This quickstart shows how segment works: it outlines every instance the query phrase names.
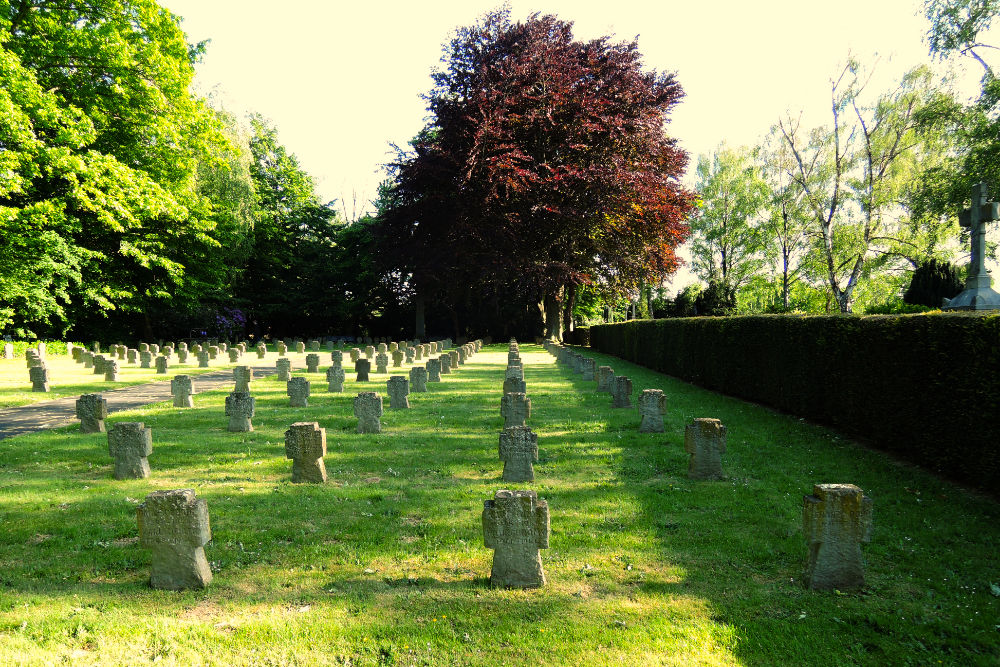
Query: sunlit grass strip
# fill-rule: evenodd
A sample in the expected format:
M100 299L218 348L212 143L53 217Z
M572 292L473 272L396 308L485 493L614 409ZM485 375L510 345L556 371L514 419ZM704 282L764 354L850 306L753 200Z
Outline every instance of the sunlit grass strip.
M500 393L507 346L490 347L426 394L411 394L412 410L385 412L382 435L357 435L350 405L357 390L385 391L385 375L357 384L349 372L344 394L327 394L322 373L308 375L314 386L309 408L289 408L283 382L256 380L257 413L254 433L227 433L223 390L199 395L190 411L162 405L113 415L108 421L141 419L154 430L151 479L115 482L104 435L81 435L73 427L0 441L0 663L45 664L67 659L93 663L163 661L179 664L674 664L993 664L1000 644L994 625L1000 611L989 587L998 542L997 505L839 439L827 430L683 384L611 358L599 357L642 387L662 387L670 397L666 434L638 434L638 412L618 409L535 346L522 345L534 430L539 434L540 458L533 487L549 502L552 514L551 548L541 552L550 586L533 592L494 590L487 585L491 553L482 545L481 504L503 485L497 451ZM875 500L876 536L867 550L869 587L861 593L822 594L805 591L798 582L806 552L801 533L801 496L821 481L853 481ZM209 590L176 594L148 589L149 554L136 545L135 505L151 490L186 487L208 500L214 538L206 550L216 575ZM682 426L702 415L721 418L730 430L725 482L695 483L687 481ZM294 421L317 421L328 431L327 485L292 485L282 432Z
M92 368L85 369L82 364L65 355L49 355L45 360L49 369L51 391L47 392L33 392L24 358L5 360L0 359L0 409L82 394L100 392L151 382L168 381L177 374L199 375L232 368L237 365L273 365L278 356L273 352L268 353L265 359L257 359L255 351L245 355L238 364L229 362L228 356L222 353L205 368L199 368L196 356L192 354L187 364L179 364L173 356L167 374L157 374L155 368L144 369L135 364L120 361L119 381L111 382L104 380L104 375L95 375ZM296 367L305 367L305 354L289 353L288 356ZM329 361L329 352L322 353L324 360Z

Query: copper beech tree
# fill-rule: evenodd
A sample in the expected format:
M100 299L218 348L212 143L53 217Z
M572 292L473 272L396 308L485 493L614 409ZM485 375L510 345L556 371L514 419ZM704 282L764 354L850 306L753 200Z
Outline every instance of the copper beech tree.
M431 120L394 164L394 179L382 211L385 254L395 269L408 276L418 305L418 335L423 301L434 302L451 312L457 335L460 313L471 313L469 304L493 304L497 317L505 305L518 304L522 315L543 301L547 336L559 336L560 307L570 313L578 286L595 285L610 296L634 291L644 282L660 280L677 268L676 247L686 239L694 195L680 184L688 156L664 130L668 115L684 94L673 73L644 72L636 42L614 44L608 37L587 41L574 40L571 23L535 14L523 22L511 22L506 10L487 15L479 25L460 29L445 50L444 67L434 75L434 87L427 97Z

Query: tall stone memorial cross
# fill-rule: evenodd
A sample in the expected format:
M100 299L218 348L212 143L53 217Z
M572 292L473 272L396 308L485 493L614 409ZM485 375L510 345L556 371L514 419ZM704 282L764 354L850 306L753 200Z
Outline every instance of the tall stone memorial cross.
M689 478L699 480L719 480L724 478L721 462L721 455L726 452L727 429L718 419L698 418L685 427L685 450L689 455Z
M403 351L399 349L391 351L392 363L392 368L401 368L405 355Z
M310 383L305 377L292 377L286 383L286 392L290 399L289 403L290 407L308 407L308 398L310 395Z
M285 357L281 357L276 361L277 379L280 381L288 382L291 378L291 362L289 358Z
M538 460L538 453L537 434L533 433L529 427L523 426L515 426L501 430L499 437L499 457L504 463L502 479L507 482L527 482L534 481L533 462Z
M549 510L546 501L538 499L535 490L498 490L493 499L484 501L482 520L485 546L494 550L490 581L491 587L506 588L539 588L546 584L539 550L548 548L550 528Z
M501 400L501 415L504 420L504 429L516 426L526 426L526 419L530 417L530 409L531 403L529 398L523 393L505 393Z
M255 414L255 398L247 391L235 390L228 395L225 400L225 413L229 418L229 423L227 428L228 432L250 432L254 430L251 421Z
M323 483L328 479L323 458L327 451L325 429L320 427L317 422L295 422L285 433L285 453L287 458L293 460L292 477L292 483Z
M233 367L234 384L235 382L234 391L241 392L249 392L253 377L252 369L248 366L244 365Z
M416 366L410 369L409 376L412 393L427 393L427 380L428 376L426 367Z
M326 377L328 384L328 391L335 393L342 393L345 379L345 373L342 366L338 363L336 363L326 370Z
M405 349L405 360L407 364L413 364L416 359L417 353L417 349L412 346L407 346Z
M641 418L639 433L657 433L664 432L664 419L666 412L666 397L660 389L646 389L641 392L639 399L639 410Z
M977 183L972 188L972 204L970 208L962 212L959 217L960 224L970 230L971 242L971 257L965 289L959 294L944 304L944 310L985 310L1000 309L1000 294L992 289L990 275L985 264L987 252L986 237L987 223L1000 221L1000 202L987 202L987 189L985 183Z
M358 419L357 433L381 433L380 419L383 413L383 406L382 397L374 392L361 392L356 397L353 404L354 414Z
M32 392L48 392L50 389L49 383L48 370L44 364L28 368L29 374L29 378L32 383Z
M85 433L105 432L105 425L104 421L108 416L107 402L100 393L82 394L76 401L75 405L77 418L81 419L80 432Z
M119 480L126 479L140 479L150 477L150 468L147 458L153 451L152 444L151 429L144 426L143 422L117 422L108 433L109 454L115 460L114 467L114 478Z
M204 546L211 538L207 505L204 499L197 499L193 489L156 491L149 494L137 510L140 545L152 551L151 588L174 590L205 587L212 581L212 574L204 552Z
M409 391L409 381L407 377L401 376L391 376L387 382L387 391L389 398L389 409L407 409L410 407L408 399Z
M803 498L803 533L807 542L809 551L804 580L807 588L822 590L859 588L864 585L864 567L860 545L870 541L872 522L872 500L864 496L860 488L851 484L816 484L812 495Z
M189 408L193 407L193 396L196 392L190 376L186 375L177 375L171 381L171 391L173 398L173 407L185 407Z
M389 358L387 353L381 351L376 354L375 358L376 368L376 373L383 374L387 373Z
M312 353L307 354L306 357L307 372L312 373L319 373L319 365L320 359L319 354L311 352Z

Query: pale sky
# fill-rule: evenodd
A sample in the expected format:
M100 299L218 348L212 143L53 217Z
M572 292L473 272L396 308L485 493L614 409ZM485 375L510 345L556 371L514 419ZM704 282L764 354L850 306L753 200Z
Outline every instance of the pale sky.
M275 122L281 142L298 157L303 168L316 179L321 198L341 200L350 219L370 208L392 142L403 146L424 124L427 113L421 95L431 89L430 71L440 64L441 48L456 27L469 25L501 2L478 0L372 1L346 3L333 0L159 0L179 16L190 41L211 40L196 78L198 90L219 92L226 108L234 113L257 112ZM869 64L879 57L875 82L884 91L908 68L930 60L922 40L927 28L920 0L718 0L714 1L638 0L510 0L513 19L523 19L533 12L550 13L575 23L575 36L585 39L611 34L622 42L636 37L647 68L675 72L687 95L674 112L668 130L691 155L690 175L699 154L711 152L723 139L730 145L753 145L786 110L803 111L809 127L827 121L831 79L850 52Z

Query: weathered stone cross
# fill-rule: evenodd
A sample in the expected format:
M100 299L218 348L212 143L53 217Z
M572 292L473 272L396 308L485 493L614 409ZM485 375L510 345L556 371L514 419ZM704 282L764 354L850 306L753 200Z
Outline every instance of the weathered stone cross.
M991 278L985 263L987 251L986 239L987 223L1000 221L1000 202L987 202L987 189L985 183L978 183L972 186L972 206L960 214L959 221L962 226L969 228L971 239L971 258L965 290L943 305L945 310L981 310L1000 309L1000 295L991 288Z

